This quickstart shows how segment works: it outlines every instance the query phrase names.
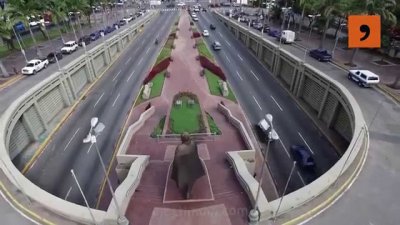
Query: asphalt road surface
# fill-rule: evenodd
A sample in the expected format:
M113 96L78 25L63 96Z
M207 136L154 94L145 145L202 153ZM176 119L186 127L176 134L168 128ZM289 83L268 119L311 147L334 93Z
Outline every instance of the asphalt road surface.
M100 122L104 123L106 128L97 139L98 147L106 166L109 164L122 126L140 87L142 81L154 62L162 45L154 45L156 38L162 39L167 37L171 26L177 16L177 12L166 12L154 18L146 27L140 35L130 44L121 57L103 76L90 93L79 105L75 111L53 138L44 151L26 175L32 181L37 185L50 193L74 203L83 204L83 200L69 170L74 170L91 207L95 206L100 185L104 177L104 172L101 167L96 151L95 145L91 146L82 142L90 128L90 119L97 116Z
M296 190L311 182L330 168L338 160L339 156L329 142L319 131L312 121L297 105L294 101L275 79L272 75L250 52L245 45L235 38L233 34L221 23L217 21L210 11L198 13L199 21L197 25L201 33L205 28L210 31L210 37L204 37L212 52L211 44L215 41L219 41L222 45L222 50L214 53L216 59L227 75L228 81L231 85L235 93L249 120L255 126L268 113L273 114L273 125L279 136L280 140L271 143L267 160L273 177L277 186L278 192L282 194L293 164L293 160L290 151L290 146L296 144L307 146L311 149L314 158L316 162L316 168L314 172L303 170L297 167L290 179L286 194ZM209 30L209 26L211 23L217 26L217 30ZM267 147L263 144L264 152Z

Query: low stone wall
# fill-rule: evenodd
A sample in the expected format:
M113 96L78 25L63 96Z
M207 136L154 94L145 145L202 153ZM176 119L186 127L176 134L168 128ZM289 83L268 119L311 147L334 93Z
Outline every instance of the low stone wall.
M252 175L251 171L249 171L249 164L253 167L256 165L251 165L253 163L249 162L250 158L255 164L255 150L247 150L243 151L235 151L227 152L227 157L233 168L236 176L247 195L253 207L255 204L259 183ZM260 215L260 220L266 220L271 217L273 212L269 203L262 189L260 189L258 204L258 208ZM250 154L252 155L252 160L248 155ZM247 155L248 157L243 157L243 154Z
M220 103L218 105L218 110L219 110L226 116L230 123L234 125L238 130L243 138L246 144L248 149L256 149L245 127L242 122L232 115L232 114L229 109Z
M283 48L279 48L277 44L262 38L257 34L243 25L216 12L215 16L235 35L237 39L241 40L250 50L271 72L274 77L282 83L283 87L287 89L292 95L306 111L309 116L321 126L326 126L322 130L326 129L337 133L341 138L349 143L348 148L336 164L324 174L311 183L300 189L285 196L279 207L280 198L268 203L274 215L278 216L315 199L329 188L333 188L336 190L345 190L346 188L332 186L341 175L348 171L349 167L358 162L357 157L362 155L367 150L368 132L361 109L352 95L344 86L321 71L308 64L304 64L302 60L292 54ZM349 175L346 179L354 179L355 176ZM354 172L361 168L354 165ZM331 200L340 196L340 192L337 196L333 196ZM226 111L222 106L218 107Z
M34 184L29 180L15 167L10 158L14 156L25 147L38 139L41 134L46 131L51 131L55 128L50 126L54 118L60 118L58 115L66 108L70 106L80 98L81 91L85 85L96 81L111 61L107 43L118 43L118 51L122 51L126 45L121 45L121 40L127 37L132 33L136 33L141 26L148 23L155 14L151 12L121 32L116 34L110 39L106 41L106 47L103 42L89 51L88 56L84 55L79 56L78 58L62 68L61 72L56 72L43 80L43 81L33 87L13 102L0 118L0 156L3 163L0 164L1 168L17 189L23 188L22 192L27 195L30 199L42 205L51 211L64 217L79 223L90 224L92 220L87 208L64 200L48 193ZM97 223L101 224L107 216L105 211L93 209L92 210ZM102 65L95 72L94 66ZM134 40L127 38L128 41ZM112 219L116 221L117 217Z

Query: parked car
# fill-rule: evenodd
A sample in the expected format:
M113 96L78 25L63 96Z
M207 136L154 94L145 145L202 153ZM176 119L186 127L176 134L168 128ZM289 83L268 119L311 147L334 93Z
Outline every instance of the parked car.
M212 47L215 51L221 50L222 46L218 41L214 41L216 42L213 42Z
M84 41L85 45L89 45L91 42L91 37L89 35L85 35L85 36L79 38L78 43L79 46L83 46L82 44Z
M301 168L306 169L311 169L315 168L315 163L314 159L310 150L304 146L300 145L292 145L290 148L291 153L293 157L294 161L296 161L298 166Z
M210 24L210 28L211 30L215 30L216 28L216 26L212 24Z
M114 31L115 29L115 27L113 26L107 26L104 30L104 34L108 34Z
M45 68L46 68L49 63L47 59L42 60L38 59L32 59L34 60L30 60L25 67L22 68L22 74L27 75L34 75L41 70Z
M263 33L268 33L270 31L270 27L266 24L264 24L262 29Z
M133 20L133 16L131 15L126 17L125 17L122 19L126 21L126 23L132 22L131 21Z
M78 46L78 44L74 41L69 41L65 43L64 42L64 47L61 48L61 52L64 54L70 54L75 51L77 50Z
M276 38L278 39L284 43L285 44L290 44L294 42L295 40L295 32L290 30L283 30L279 36Z
M100 38L100 32L98 31L96 31L92 33L91 32L90 37L91 41L95 41Z
M208 37L210 35L208 30L203 30L203 35L204 37Z
M353 80L355 82L361 87L369 87L374 84L378 84L380 81L380 80L379 76L372 72L368 70L349 70L348 77L349 80Z
M120 20L118 23L119 26L123 26L127 24L128 23L124 20Z
M314 58L318 60L319 61L323 62L327 62L331 60L332 59L332 55L327 52L329 51L322 49L314 49L309 51L309 55Z
M276 37L274 38L280 37L281 32L278 30L269 30L268 35L272 37Z
M258 30L260 31L264 28L263 27L262 23L257 23L253 24L253 27Z
M47 59L49 63L55 63L58 59L58 61L62 59L63 57L62 53L60 52L51 52L47 55Z

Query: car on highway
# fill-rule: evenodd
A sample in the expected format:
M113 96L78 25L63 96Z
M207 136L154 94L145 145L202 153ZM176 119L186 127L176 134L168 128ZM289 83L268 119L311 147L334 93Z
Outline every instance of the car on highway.
M216 26L212 24L210 24L210 28L211 30L215 30L216 28Z
M47 55L47 59L49 63L55 63L57 61L61 60L63 58L63 54L60 52L51 52Z
M78 44L74 41L69 41L65 43L64 42L64 47L61 48L61 52L64 54L70 54L78 49Z
M198 21L199 21L198 17L193 17L193 21L197 22Z
M214 42L213 42L212 46L213 50L217 51L220 50L221 50L222 46L220 43L221 42L216 41Z
M207 12L207 9L206 8L202 8L202 12Z
M311 152L307 147L300 145L293 145L290 147L290 151L292 155L294 161L296 161L298 166L303 169L314 169L315 167L315 162Z
M324 49L314 49L309 51L309 56L316 59L321 62L328 62L332 59L332 55L328 53L328 51Z
M203 33L202 33L204 37L208 37L210 35L208 30L204 29L206 30L203 30Z
M90 37L91 41L95 41L101 37L99 36L101 36L99 31L96 31L92 33L91 32Z
M78 42L78 46L83 46L82 43L85 43L85 45L89 45L91 42L91 37L89 35L85 35L85 36L79 38Z
M45 68L46 68L49 63L50 62L46 59L42 60L38 59L32 59L34 60L30 60L25 67L22 68L22 74L27 75L34 75L41 70Z
M179 7L180 7L187 5L183 2L180 2L176 5Z
M261 119L257 125L258 127L262 132L263 133L263 137L264 139L272 141L279 140L279 136L275 130L274 128L273 131L271 127L265 118Z
M372 85L377 84L381 81L380 80L379 76L372 72L368 70L349 70L348 77L349 80L353 80L355 82L361 87L369 87Z

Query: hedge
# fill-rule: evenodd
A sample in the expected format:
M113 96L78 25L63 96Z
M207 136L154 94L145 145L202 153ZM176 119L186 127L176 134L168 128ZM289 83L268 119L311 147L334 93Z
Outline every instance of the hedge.
M221 80L226 81L226 77L222 70L219 66L216 65L207 58L204 56L200 55L199 57L200 63L202 67L209 70L220 78Z
M195 33L194 31L192 37L195 38L197 38L201 36L201 34L200 33L196 31Z
M148 83L150 81L159 73L168 68L169 65L171 60L169 56L168 58L166 58L153 67L152 69L145 79L144 78L143 85L144 85Z

